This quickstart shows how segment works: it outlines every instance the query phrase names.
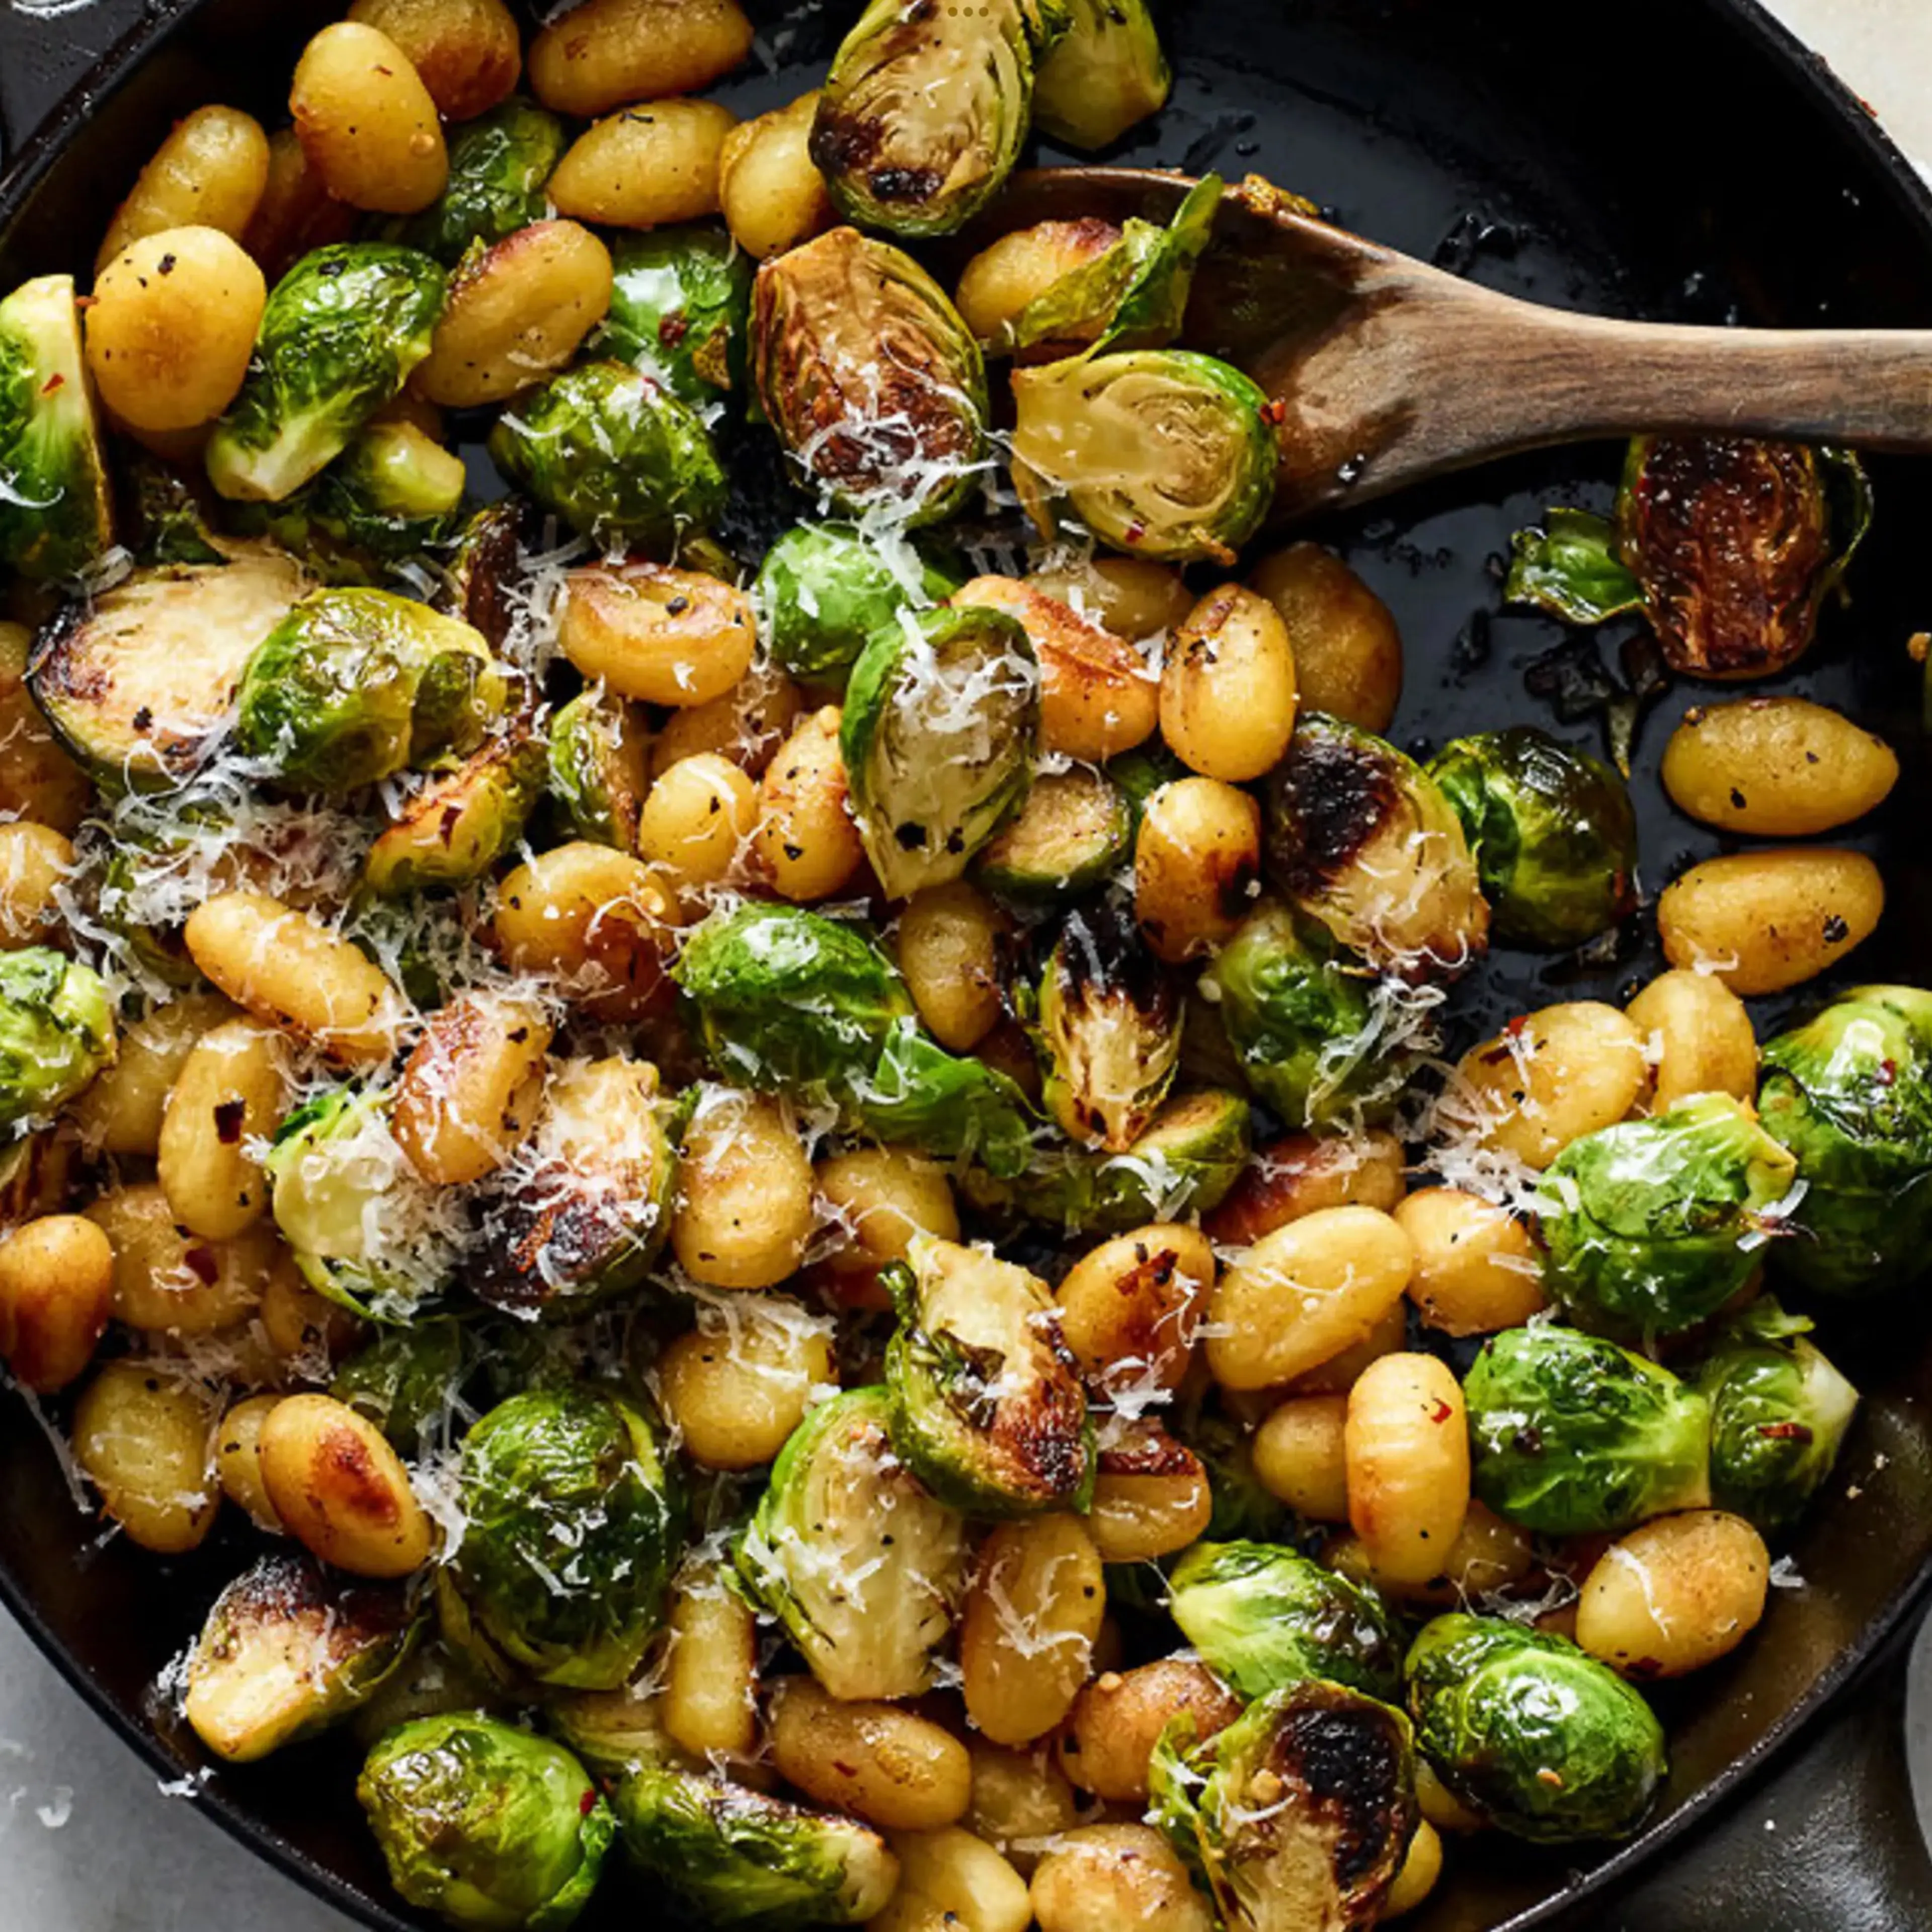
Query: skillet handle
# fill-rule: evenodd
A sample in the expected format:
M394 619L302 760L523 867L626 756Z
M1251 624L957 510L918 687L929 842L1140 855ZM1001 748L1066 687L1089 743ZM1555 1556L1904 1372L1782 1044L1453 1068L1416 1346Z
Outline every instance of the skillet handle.
M172 6L149 4L149 0L98 0L73 10L42 16L19 10L0 0L0 165L10 164L44 118L116 42L142 22Z
M1660 1870L1588 1922L1606 1932L1922 1932L1932 1924L1932 1864L1915 1804L1905 1746L1908 1674L1917 1619L1856 1684L1792 1762L1768 1780L1753 1781L1742 1797L1695 1828ZM1932 1664L1932 1642L1923 1661Z

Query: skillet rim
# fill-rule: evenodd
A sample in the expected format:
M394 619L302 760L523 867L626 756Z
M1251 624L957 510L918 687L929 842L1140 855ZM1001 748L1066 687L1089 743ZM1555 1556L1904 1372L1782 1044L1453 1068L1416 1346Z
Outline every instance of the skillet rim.
M1592 1868L1492 1928L1492 1932L1523 1932L1557 1922L1653 1867L1692 1828L1778 1768L1791 1768L1802 1744L1873 1670L1907 1624L1932 1606L1932 1555L1755 1742L1672 1812ZM1705 10L1794 80L1832 117L1886 186L1932 260L1932 185L1832 66L1755 0L1697 0ZM0 170L0 230L10 224L56 161L82 135L98 103L118 90L208 0L149 0L148 10L82 74ZM385 1899L370 1898L255 1816L237 1797L190 1774L184 1796L194 1808L272 1868L374 1932L419 1932L422 1920L400 1916ZM58 1636L37 1603L4 1564L0 1563L0 1602L82 1700L167 1785L176 1785L186 1768L143 1715L120 1704Z

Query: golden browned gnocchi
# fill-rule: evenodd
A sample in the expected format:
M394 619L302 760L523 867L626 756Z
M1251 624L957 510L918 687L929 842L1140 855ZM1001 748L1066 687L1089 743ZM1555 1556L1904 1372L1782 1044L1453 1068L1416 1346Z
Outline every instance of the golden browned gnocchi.
M407 1472L393 1448L369 1420L328 1396L302 1394L284 1399L263 1418L257 1441L262 1478L268 1500L287 1531L324 1562L357 1575L379 1577L407 1576L427 1562L433 1541L430 1522L410 1489Z
M750 668L757 636L750 600L743 592L701 572L636 562L616 569L598 565L572 572L560 626L560 640L564 652L580 671L624 697L676 708L699 705L722 697L738 683Z
M11 1373L26 1388L36 1393L52 1393L75 1382L88 1366L114 1309L115 1256L106 1234L97 1223L76 1215L44 1216L26 1222L0 1238L0 1351Z
M894 1704L836 1700L809 1677L794 1677L775 1687L770 1720L773 1764L786 1780L817 1801L889 1831L925 1832L954 1824L964 1815L972 1798L973 1768L966 1747L940 1726Z
M1819 976L1872 934L1885 909L1885 887L1876 865L1862 852L1826 848L1791 848L1719 856L1698 864L1666 888L1658 904L1658 926L1666 956L1673 967L1712 974L1732 992L1745 998L1783 991Z
M358 208L379 213L408 214L424 208L441 194L448 180L448 157L436 104L411 62L392 39L374 26L344 20L325 28L310 41L296 67L290 98L290 112L305 156L332 196Z
M1106 1604L1102 1564L1092 1538L1077 1516L1057 1514L997 1528L982 1545L959 1624L959 1661L965 1708L975 1726L994 1742L1012 1747L1028 1744L1053 1730L1066 1716L1085 1681ZM1012 1641L1016 1628L1029 1634L1023 1647Z
M679 1264L693 1280L711 1287L742 1289L770 1288L786 1280L801 1267L815 1222L814 1177L788 1110L775 1100L722 1088L706 1089L686 1132L679 1174L680 1195L671 1220L671 1240Z
M267 188L270 170L270 142L259 123L245 112L221 105L199 108L178 122L143 170L110 224L96 256L97 273L133 243L157 232L186 226L206 226L239 240L250 227Z
M809 137L819 97L812 92L787 105L741 123L726 132L718 155L718 196L722 213L735 242L750 255L762 260L800 245L831 225L835 214L824 177L809 154Z
M1884 741L1828 707L1794 695L1742 699L1688 710L1666 746L1660 772L1664 788L1680 810L1721 830L1758 836L1813 837L1853 822L1881 804L1898 780L1898 756Z
M1286 628L1301 704L1308 710L1337 717L1371 732L1384 733L1394 717L1403 685L1403 652L1400 634L1388 608L1346 563L1316 544L1299 542L1263 560L1250 577L1253 589L1274 605Z
M1757 1083L1758 1048L1750 1017L1742 1000L1714 974L1674 968L1657 976L1625 1006L1626 1015L1642 1035L1651 1075L1648 1104L1651 1112L1662 1112L1697 1094L1724 1093L1744 1101L1753 1098Z
M100 1492L102 1508L136 1544L159 1554L179 1555L200 1546L213 1526L222 1495L213 1467L214 1418L202 1387L170 1364L128 1358L106 1364L84 1390L75 1408L72 1438L75 1459Z
M1240 784L1259 778L1280 762L1293 734L1297 707L1296 667L1286 627L1274 608L1259 594L1235 584L1212 592L1194 608L1169 644L1162 675L1159 699L1160 730L1166 743L1192 770L1209 778Z
M578 138L560 160L549 182L550 197L562 214L608 226L645 229L699 219L718 212L721 160L724 142L737 124L734 116L718 104L700 100L665 100L629 107L596 123Z
M693 93L708 86L739 64L751 50L754 29L736 0L586 0L553 20L532 42L527 57L530 82L540 100L557 112L587 119L632 102Z
M1478 1196L1456 1189L1433 1188L1409 1194L1393 1209L1394 1218L1411 1238L1415 1264L1407 1291L1426 1324L1454 1336L1478 1334L1521 1324L1546 1306L1535 1245L1526 1226L1505 1210Z
M864 863L864 849L849 809L848 776L839 742L839 712L828 706L800 720L765 766L758 786L751 857L758 872L783 898L808 904L836 896L850 885Z
M346 15L350 20L378 29L397 44L411 62L444 120L458 123L479 116L503 100L514 90L523 64L520 38L515 20L502 0L354 0Z
M1772 1562L1761 1535L1743 1518L1720 1510L1698 1510L1656 1518L1610 1545L1585 1579L1576 1609L1576 1641L1624 1676L1640 1680L1675 1676L1702 1667L1734 1649L1758 1623L1764 1612Z
M1134 844L1135 906L1142 929L1156 956L1174 964L1199 957L1230 939L1249 908L1259 869L1261 836L1259 806L1250 794L1219 780L1197 776L1164 785L1148 800Z

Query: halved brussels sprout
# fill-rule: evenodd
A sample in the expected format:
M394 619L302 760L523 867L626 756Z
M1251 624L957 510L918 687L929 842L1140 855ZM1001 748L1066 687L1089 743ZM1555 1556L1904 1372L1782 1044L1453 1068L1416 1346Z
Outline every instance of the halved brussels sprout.
M503 652L519 632L529 605L526 554L545 548L542 516L526 499L510 496L484 506L470 516L442 572L444 588L435 601L436 608L470 624L495 651Z
M1160 348L1071 359L1012 373L1017 417L1011 440L1014 482L1029 516L1049 539L1058 526L1054 500L1064 498L1072 515L1102 543L1130 554L1174 562L1210 560L1227 565L1263 521L1273 500L1277 452L1265 393L1232 366L1195 352Z
M464 1442L461 1498L466 1532L437 1580L445 1640L500 1676L523 1672L544 1685L613 1690L628 1681L656 1630L684 1531L684 1505L676 1466L661 1444L656 1425L642 1408L613 1390L583 1384L528 1390L500 1403L475 1424Z
M905 1262L881 1271L897 1310L899 1323L886 1354L886 1383L891 1400L889 1426L893 1450L936 1498L970 1515L1004 1517L1088 1504L1096 1469L1093 1432L1077 1363L1062 1340L1055 1304L1046 1286L1024 1270L980 1250L922 1234L914 1237Z
M1010 1080L979 1059L950 1055L920 1032L910 995L893 965L865 929L790 906L750 903L712 915L688 938L673 974L696 1010L703 1041L714 1068L726 1082L836 1106L844 1118L881 1139L948 1157L975 1152L994 1174L1010 1175L1024 1168L1031 1152L1031 1125L1024 1097Z
M318 1292L367 1318L407 1324L453 1283L464 1228L452 1201L422 1180L390 1131L388 1092L345 1088L325 1093L296 1108L280 1125L266 1160L274 1219L303 1275Z
M646 1063L616 1058L572 1064L552 1076L531 1146L482 1204L482 1247L470 1266L469 1286L479 1299L526 1316L538 1314L572 1318L640 1281L656 1258L668 1232L677 1174L673 1106L658 1097L657 1069Z
M431 256L446 268L455 268L472 244L488 246L546 217L550 208L545 185L569 142L564 125L556 116L526 99L513 97L478 117L447 130L448 177L444 191L429 207L396 226L394 239Z
M140 569L89 600L69 604L38 640L28 672L28 687L61 742L104 785L150 789L179 784L206 760L230 728L244 675L257 648L313 587L302 564L277 548L265 544L236 547L229 562Z
M578 532L598 542L667 552L682 538L708 531L723 511L727 491L726 478L702 418L652 377L614 360L582 363L518 398L500 416L488 440L488 453L504 474Z
M93 391L86 366L73 279L59 274L30 280L0 302L0 563L26 577L45 580L77 577L92 566L113 542L112 504Z
M749 1593L778 1621L820 1682L835 1696L850 1700L916 1696L934 1681L934 1652L948 1636L953 1612L964 1590L968 1555L964 1526L958 1515L934 1498L895 1453L887 1424L894 1404L884 1387L850 1390L812 1408L780 1451L754 1514L735 1546L737 1571Z
M1402 1652L1393 1619L1376 1594L1286 1547L1256 1541L1196 1544L1183 1556L1169 1576L1169 1614L1208 1666L1246 1700L1305 1679L1328 1679L1390 1702L1401 1696Z
M842 716L840 737L854 817L866 850L888 898L898 898L962 876L977 852L1024 800L1031 782L1039 735L1041 698L1039 664L1024 628L1012 617L982 607L902 614L899 623L876 632L853 668Z
M306 1554L276 1552L264 1555L225 1588L211 1610L188 1662L182 1712L204 1744L227 1762L250 1762L346 1717L375 1693L403 1662L422 1627L401 1588L355 1582L331 1574Z
M1746 1518L1767 1537L1790 1527L1830 1474L1859 1401L1858 1392L1808 1339L1811 1322L1784 1312L1774 1298L1765 1295L1726 1322L1696 1372L1696 1384L1710 1403L1712 1419L1711 1484L1713 1504Z
M1604 1339L1547 1324L1507 1330L1485 1343L1464 1382L1476 1496L1494 1511L1522 1527L1553 1535L1620 1533L1655 1515L1708 1504L1709 1409L1704 1396L1667 1370Z
M1416 1819L1411 1726L1400 1711L1341 1685L1310 1678L1269 1691L1210 1741L1195 1747L1193 1719L1184 1714L1163 1731L1149 1766L1152 1817L1208 1894L1223 1932L1335 1932L1376 1924L1402 1863Z
M1772 1257L1780 1270L1819 1292L1856 1295L1895 1285L1919 1271L1932 1231L1932 993L1900 986L1874 986L1851 989L1808 1022L1772 1040L1763 1048L1758 1112L1766 1130L1796 1156L1806 1188L1789 1222L1790 1238L1775 1244Z
M1019 810L979 853L973 869L978 882L1000 896L1023 904L1050 902L1084 893L1121 871L1131 859L1134 815L1125 796L1105 774L1086 767L1036 777Z
M1038 128L1055 140L1087 152L1108 147L1136 123L1159 112L1166 101L1172 77L1147 0L1069 0L1072 23L1067 32L1046 52L1036 71L1033 118Z
M1042 970L1034 1004L1033 1030L1042 1058L1046 1108L1069 1138L1118 1154L1127 1151L1150 1125L1178 1072L1184 1012L1179 986L1148 947L1133 918L1118 908L1103 904L1067 915Z
M0 952L0 1127L10 1129L51 1115L114 1060L118 1049L113 1003L104 982L94 970L50 948L30 946Z
M382 1740L368 1755L356 1791L386 1862L392 1884L408 1904L479 1932L561 1932L576 1919L592 1896L616 1828L611 1812L577 1760L559 1745L494 1718L468 1712L431 1717L405 1724Z
M626 1852L642 1871L665 1887L706 1926L758 1927L763 1932L790 1932L792 1928L862 1923L882 1911L898 1882L898 1863L880 1835L854 1819L813 1810L700 1771L657 1763L629 1770L616 1786L614 1801Z
M385 242L348 242L320 248L300 259L269 294L248 376L240 394L214 428L206 454L209 477L218 494L227 498L278 502L307 482L341 452L375 412L397 395L414 368L427 356L446 295L444 272L428 254Z
M752 376L761 410L808 481L850 514L879 514L907 528L944 519L962 506L987 461L987 394L983 361L978 345L940 286L902 250L842 227L764 264L754 285Z
M838 211L849 220L908 238L949 234L963 225L1000 188L1016 162L1028 130L1034 68L1028 0L989 0L970 7L931 5L921 0L872 0L838 50L816 110L809 149Z
M130 444L114 452L113 490L121 508L122 539L136 566L218 565L226 562L236 540L219 536L212 523L196 488L176 470L139 446Z
M1496 937L1507 943L1558 949L1579 946L1613 926L1636 906L1636 826L1628 792L1618 775L1595 758L1529 726L1456 739L1426 768L1457 814L1476 859L1483 892L1491 907Z
M441 1424L454 1413L454 1402L473 1358L468 1330L454 1317L436 1317L421 1321L408 1328L380 1329L340 1367L329 1387L330 1395L372 1420L400 1453L412 1456L434 1439Z
M1462 824L1440 787L1412 760L1388 742L1336 718L1310 712L1298 720L1287 754L1267 779L1265 863L1276 884L1308 916L1327 928L1340 944L1405 976L1460 971L1481 954L1487 944L1490 914Z
M1779 1226L1777 1210L1791 1194L1798 1169L1791 1154L1765 1130L1750 1110L1725 1094L1697 1095L1663 1114L1618 1124L1570 1142L1546 1172L1538 1197L1538 1234L1544 1252L1544 1281L1553 1296L1571 1310L1647 1337L1680 1330L1710 1316L1737 1293L1762 1262L1762 1250Z
M1644 608L1642 588L1618 554L1616 526L1610 519L1591 512L1559 505L1546 511L1543 525L1517 532L1512 540L1513 558L1503 592L1506 602L1534 605L1568 623L1590 627Z
M315 592L292 608L254 650L242 679L237 701L236 742L244 754L262 762L282 783L298 790L344 793L418 766L443 752L467 754L508 707L512 687L482 637L467 625L401 596L379 590L340 588Z
M1640 1824L1668 1770L1664 1731L1642 1694L1610 1669L1564 1639L1505 1621L1455 1613L1433 1618L1418 1635L1406 1662L1409 1704L1420 1751L1453 1795L1486 1820L1510 1835L1548 1844L1626 1837Z
M894 558L848 524L807 522L782 535L766 554L757 581L769 647L774 658L797 677L814 682L841 683L874 633L896 624L902 610L942 603L955 586L949 576L923 560L916 568L916 582L908 584Z
M335 548L365 574L380 574L381 565L446 549L458 538L467 478L462 459L412 422L399 420L373 422L311 483L268 516L268 528L290 548L302 552Z
M554 1693L544 1701L545 1726L567 1746L601 1782L616 1781L641 1766L678 1766L687 1756L670 1737L663 1723L661 1690L655 1672L649 1666L640 1676L614 1690Z
M546 746L520 722L487 740L453 771L434 778L400 803L388 826L376 837L364 861L364 883L379 898L399 898L436 887L463 886L484 875L517 845L544 786L549 766Z
M754 263L724 230L692 225L620 236L612 245L614 280L610 308L592 346L596 352L614 357L650 374L681 401L701 409L744 387Z
M548 788L572 836L634 853L644 794L648 788L647 736L632 706L596 686L580 692L554 713L548 730Z

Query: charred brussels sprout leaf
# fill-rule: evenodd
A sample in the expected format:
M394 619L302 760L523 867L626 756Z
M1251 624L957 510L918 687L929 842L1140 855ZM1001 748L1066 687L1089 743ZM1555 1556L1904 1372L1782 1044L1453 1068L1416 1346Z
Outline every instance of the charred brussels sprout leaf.
M1624 1838L1640 1825L1668 1769L1664 1733L1643 1696L1608 1667L1564 1640L1510 1622L1457 1613L1435 1618L1418 1635L1406 1662L1409 1705L1421 1754L1456 1798L1512 1836L1547 1844Z
M1804 1318L1786 1314L1772 1298L1765 1296L1726 1323L1697 1372L1696 1383L1710 1403L1712 1418L1711 1486L1714 1504L1744 1516L1768 1537L1792 1526L1830 1474L1860 1398L1857 1391L1807 1336L1813 1324Z
M442 194L426 209L400 225L395 238L434 257L446 268L454 268L472 244L490 245L546 216L550 210L545 184L568 142L563 124L556 116L528 100L518 97L448 131L448 181Z
M1070 360L1012 374L1018 416L1012 440L1014 480L1030 517L1050 537L1058 526L1058 500L1102 543L1130 554L1174 562L1205 560L1228 564L1258 527L1272 502L1277 454L1265 395L1246 375L1215 358L1190 351L1152 348Z
M382 1329L343 1364L330 1384L330 1394L374 1422L394 1446L406 1456L415 1454L432 1439L440 1422L452 1413L452 1399L460 1389L472 1358L464 1326L453 1317L425 1319L409 1328Z
M279 502L316 475L342 451L376 411L398 394L410 373L426 356L446 296L444 274L434 260L421 251L383 242L332 244L302 257L274 287L265 308L248 375L238 397L216 425L206 450L208 475L219 494L232 499Z
M1035 1001L1034 1030L1045 1067L1044 1098L1046 1110L1071 1138L1118 1154L1126 1151L1151 1124L1178 1070L1184 1010L1178 986L1147 946L1136 922L1117 908L1102 906L1069 914L1046 960Z
M1616 528L1610 519L1584 511L1558 506L1546 512L1543 526L1518 532L1513 540L1513 558L1503 593L1507 602L1534 605L1568 623L1591 626L1643 608L1643 588L1623 562L1618 552Z
M989 0L974 6L931 5L921 0L872 0L838 49L817 108L809 146L836 206L848 220L903 237L950 234L986 202L1011 172L1028 133L1034 66L1026 0Z
M1764 1048L1758 1109L1765 1129L1796 1157L1807 1186L1790 1223L1792 1237L1776 1244L1772 1258L1779 1268L1810 1288L1831 1294L1858 1294L1895 1285L1919 1271L1932 1228L1932 993L1904 986L1876 986L1854 988L1805 1024L1775 1037Z
M612 246L614 280L610 310L593 344L597 352L626 362L652 376L680 400L700 409L744 388L754 264L722 230L692 226L621 236Z
M370 589L338 589L316 592L295 606L260 644L249 660L238 695L237 742L245 754L262 761L285 785L304 790L344 793L420 766L444 752L462 755L475 748L509 700L508 681L481 635L466 625L395 594Z
M1619 1534L1653 1516L1708 1504L1710 1414L1705 1397L1666 1369L1603 1339L1541 1324L1504 1332L1485 1344L1465 1381L1476 1496L1499 1514L1526 1528L1552 1534Z
M574 368L516 400L500 417L488 440L488 452L505 474L577 532L598 541L668 550L680 537L708 530L724 507L726 478L702 418L654 379L617 362L602 359Z
M1528 726L1455 740L1427 767L1456 812L1475 856L1483 891L1492 908L1496 937L1507 943L1556 949L1577 946L1612 927L1636 907L1636 827L1628 792L1616 772L1590 754Z
M986 464L987 398L983 361L977 344L940 286L902 250L842 227L766 262L758 272L753 294L752 376L761 410L810 484L850 514L880 514L908 527L940 520L962 506Z
M1072 0L1070 28L1045 56L1037 70L1033 118L1040 130L1057 141L1089 153L1109 146L1136 123L1159 112L1167 100L1172 76L1147 0Z
M1268 778L1265 862L1272 879L1306 915L1325 927L1337 942L1379 965L1410 975L1454 971L1467 966L1486 948L1490 916L1462 826L1438 784L1396 747L1358 728L1318 712L1298 721L1287 754Z
M516 846L543 788L548 768L545 746L524 727L515 727L486 742L454 771L435 778L406 799L372 846L365 861L364 883L380 897L394 898L435 887L462 886L484 875Z
M437 1913L452 1925L488 1932L560 1932L576 1919L592 1895L616 1828L610 1811L577 1760L560 1746L496 1720L469 1713L431 1717L403 1725L377 1744L366 1760L356 1790L398 1892L410 1905Z
M188 1660L183 1712L202 1742L228 1762L250 1762L344 1718L376 1693L405 1658L420 1628L402 1588L355 1583L326 1571L306 1555L277 1552L262 1556L228 1586L214 1602Z
M13 1130L52 1112L82 1090L116 1058L117 1043L112 1003L104 982L93 970L51 949L34 946L0 952L0 1127Z
M964 1585L968 1553L964 1526L958 1515L933 1498L895 1454L887 1428L892 1403L883 1387L849 1390L812 1408L782 1450L752 1519L736 1545L736 1568L750 1594L777 1618L819 1681L835 1696L848 1700L915 1696L932 1682L934 1651L945 1640Z
M840 736L854 814L864 846L888 898L904 898L919 889L956 880L1028 794L1038 745L1041 701L1039 665L1024 628L1012 617L980 606L904 615L874 634L853 669L842 716Z
M1088 1504L1096 1470L1093 1436L1077 1364L1061 1339L1054 1304L1046 1286L1022 1269L982 1250L923 1235L914 1237L905 1262L888 1270L899 1323L885 1358L892 1450L940 1501L972 1516L1004 1517Z
M835 523L800 524L778 538L765 556L757 583L772 657L795 676L814 682L841 682L874 634L897 624L902 610L942 603L956 586L948 577L928 563L916 566L916 581L910 584L882 550L851 526Z
M625 1850L640 1870L667 1887L707 1925L759 1928L759 1932L790 1932L797 1927L862 1923L883 1910L898 1880L898 1864L880 1835L854 1819L818 1812L702 1772L662 1763L632 1768L616 1786L614 1802Z
M576 837L628 852L635 851L644 796L648 787L646 734L631 706L598 687L590 687L559 708L550 722L548 750L549 790L569 831Z
M1756 1269L1797 1176L1796 1162L1744 1107L1726 1094L1697 1095L1663 1114L1620 1124L1570 1142L1548 1170L1540 1188L1538 1220L1546 1286L1566 1306L1647 1336L1676 1332L1710 1316L1741 1288Z
M74 283L69 276L48 276L28 281L0 302L0 563L26 577L45 580L80 576L100 557L113 542L111 503L100 428L83 356Z
M1416 1823L1411 1730L1402 1712L1341 1685L1312 1679L1276 1688L1250 1703L1242 1715L1204 1744L1192 1747L1192 1720L1178 1718L1162 1735L1149 1767L1152 1817L1209 1894L1223 1932L1299 1932L1369 1926L1377 1922Z
M467 1525L464 1538L438 1580L446 1640L489 1662L555 1687L612 1690L629 1679L656 1629L682 1531L682 1498L652 1420L618 1393L581 1384L516 1394L488 1412L472 1427L464 1444L461 1500Z
M1259 1542L1198 1544L1183 1556L1169 1577L1169 1611L1174 1622L1211 1670L1246 1700L1310 1678L1330 1680L1389 1702L1399 1701L1402 1684L1402 1652L1393 1622L1379 1599L1372 1592L1287 1548Z

